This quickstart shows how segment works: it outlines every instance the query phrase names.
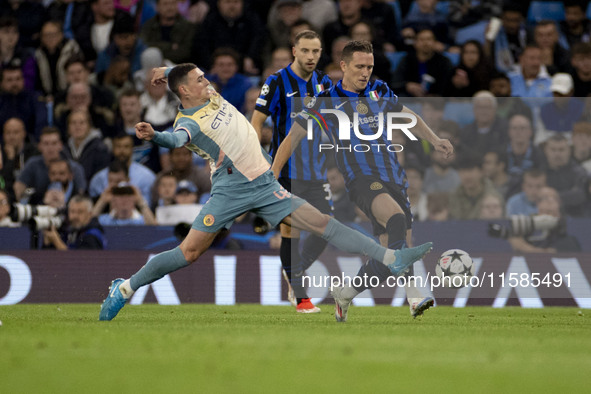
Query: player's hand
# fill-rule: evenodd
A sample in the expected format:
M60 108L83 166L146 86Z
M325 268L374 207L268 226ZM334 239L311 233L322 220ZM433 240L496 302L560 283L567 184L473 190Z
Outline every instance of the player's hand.
M135 127L136 135L138 139L149 141L153 138L154 134L154 130L150 124L146 122L140 122L135 125Z
M167 68L168 67L160 67L158 68L153 68L152 71L152 75L151 84L154 86L165 83L167 83L167 79L165 76L165 72Z
M454 149L452 144L451 143L448 139L440 139L434 143L434 147L436 150L445 154L446 158L448 158L454 153Z

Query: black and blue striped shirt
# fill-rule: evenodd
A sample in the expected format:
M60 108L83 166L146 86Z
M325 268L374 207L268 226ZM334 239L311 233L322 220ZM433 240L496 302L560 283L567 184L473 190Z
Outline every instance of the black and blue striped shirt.
M319 119L321 109L335 109L344 112L350 120L350 140L340 140L339 135L339 126L336 115L330 114L324 114L320 123L324 122L333 145L337 164L345 178L347 186L358 177L372 176L386 182L393 182L405 188L408 186L404 169L398 161L396 153L389 151L386 147L392 144L387 138L387 113L401 112L403 107L398 101L398 97L388 86L384 81L377 80L368 84L363 92L357 93L344 90L340 81L334 86L318 95L317 101L314 106L305 111ZM359 117L358 129L360 134L369 136L377 134L376 125L381 112L383 120L383 133L372 140L362 140L355 133L352 127L355 111ZM297 122L306 129L309 117L299 116ZM318 134L319 123L314 120L314 135ZM368 145L371 149L366 151Z
M314 71L309 81L302 79L293 72L290 65L268 77L263 86L255 108L266 115L271 116L274 124L272 144L270 154L274 158L280 145L287 135L298 113L302 110L302 106L307 97L313 97L332 86L332 82L328 76L321 71ZM326 181L326 158L317 148L320 142L321 135L319 134L317 139L302 142L281 171L281 177L300 180L315 181Z

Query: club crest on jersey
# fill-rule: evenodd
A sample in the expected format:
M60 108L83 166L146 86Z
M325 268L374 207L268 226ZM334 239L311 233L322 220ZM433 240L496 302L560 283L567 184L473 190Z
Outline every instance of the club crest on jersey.
M369 110L367 106L368 105L366 105L362 103L358 103L356 107L357 112L363 115L367 114Z
M370 99L374 101L378 101L380 97L376 90L372 91L370 91L369 94Z
M203 220L204 225L210 227L208 226L212 226L215 222L215 219L213 215L211 214L209 214L205 216Z
M380 190L384 187L383 186L380 182L374 182L370 185L370 189L374 191Z
M267 95L269 93L270 89L268 85L266 84L264 84L261 89L261 94L263 95Z

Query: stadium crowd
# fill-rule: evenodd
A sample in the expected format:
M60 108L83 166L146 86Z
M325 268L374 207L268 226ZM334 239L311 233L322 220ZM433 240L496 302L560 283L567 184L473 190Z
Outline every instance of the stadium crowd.
M0 0L0 226L14 226L5 212L13 202L50 205L63 210L78 193L92 197L93 226L126 224L155 225L169 206L204 203L210 194L209 165L185 149L164 149L135 137L134 125L142 120L151 123L157 131L172 128L179 101L164 85L150 85L151 68L191 61L204 70L221 95L250 118L265 79L292 61L291 46L296 33L310 29L322 34L324 50L318 68L326 72L335 83L343 76L339 64L341 50L350 39L372 41L375 63L373 78L384 79L408 106L416 110L439 136L454 142L456 155L448 159L428 145L397 136L395 142L405 146L398 156L410 181L408 192L415 220L497 219L513 215L534 215L541 211L560 217L591 217L591 74L591 12L586 1L535 1L505 2L501 0L399 1L355 0ZM337 220L367 221L348 199L341 173L333 168L328 169ZM269 118L263 129L263 145L269 147L272 127ZM560 209L540 207L549 201ZM84 207L87 201L73 200Z

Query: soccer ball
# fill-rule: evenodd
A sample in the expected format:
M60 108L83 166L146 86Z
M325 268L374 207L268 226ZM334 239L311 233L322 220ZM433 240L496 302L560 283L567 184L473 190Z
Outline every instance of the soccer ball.
M474 275L474 267L472 259L467 252L459 249L452 249L443 253L436 264L435 271L436 275L441 279L442 287L450 287L457 288L466 286L469 282L470 278Z

